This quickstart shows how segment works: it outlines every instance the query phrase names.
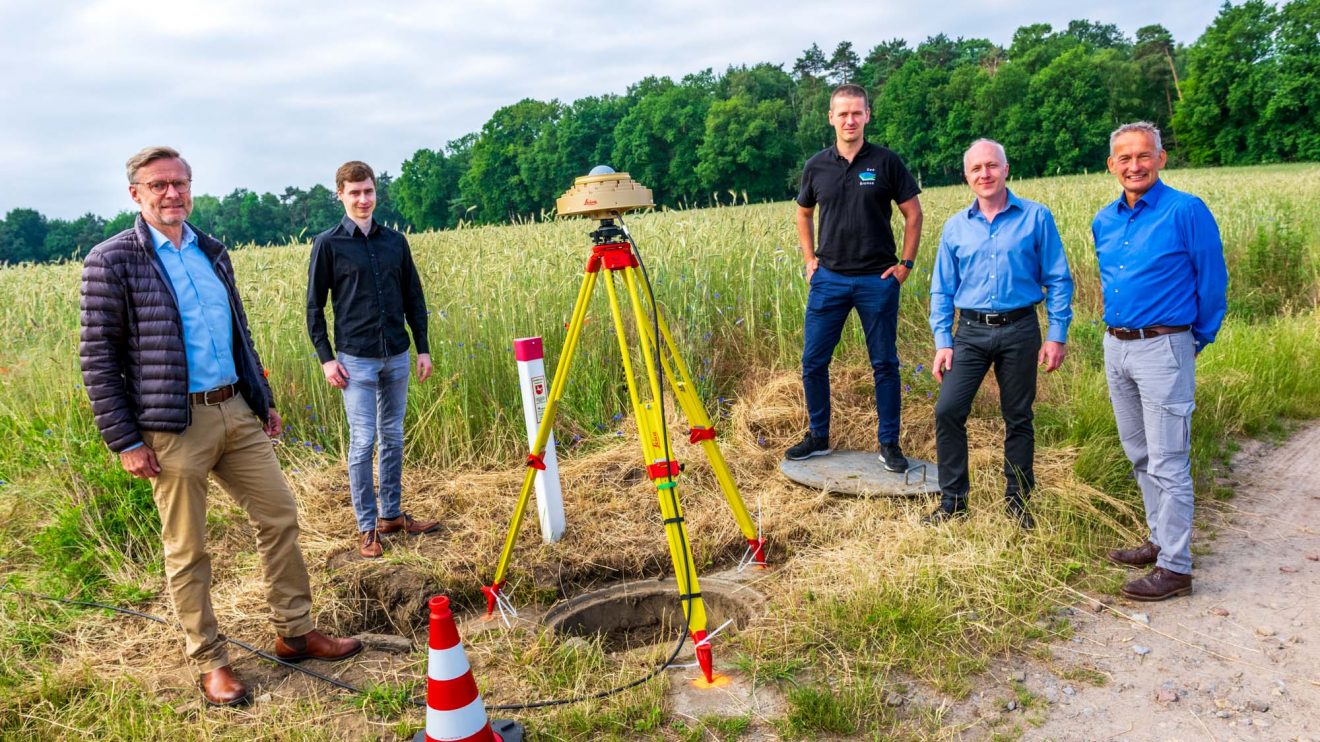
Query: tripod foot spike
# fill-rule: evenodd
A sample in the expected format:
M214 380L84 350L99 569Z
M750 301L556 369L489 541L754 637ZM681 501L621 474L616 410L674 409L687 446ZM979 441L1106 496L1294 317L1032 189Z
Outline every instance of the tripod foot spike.
M486 597L487 603L487 619L491 618L500 596L500 591L505 582L494 582L490 585L484 586L480 589Z
M766 540L762 538L746 539L752 553L750 563L760 569L767 569L767 563L765 553Z
M706 630L697 630L691 634L695 647L698 663L707 683L714 683L713 668L713 656L711 647Z

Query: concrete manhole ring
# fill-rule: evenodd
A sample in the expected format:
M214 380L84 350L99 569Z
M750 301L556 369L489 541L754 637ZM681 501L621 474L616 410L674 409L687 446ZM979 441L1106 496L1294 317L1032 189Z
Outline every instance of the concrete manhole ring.
M592 638L598 634L602 635L602 646L608 652L624 652L639 648L676 642L678 633L686 627L675 579L626 582L610 586L577 596L557 604L545 614L544 624L559 635ZM698 578L707 617L707 631L713 631L732 618L732 622L723 632L727 635L743 628L764 609L765 597L746 585L718 578Z

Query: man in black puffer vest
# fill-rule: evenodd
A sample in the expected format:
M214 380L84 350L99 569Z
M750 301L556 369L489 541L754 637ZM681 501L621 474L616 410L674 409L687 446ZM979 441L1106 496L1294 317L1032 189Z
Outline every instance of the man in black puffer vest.
M165 570L169 591L185 633L187 657L197 666L204 699L215 706L246 703L250 694L231 670L224 636L219 633L210 598L211 566L205 547L208 476L212 476L246 512L254 525L276 632L275 654L289 660L346 658L362 650L358 640L330 638L316 630L310 616L310 584L299 545L296 506L269 441L282 430L263 367L255 349L226 249L185 222L192 209L190 165L172 148L151 146L127 160L129 194L141 209L134 226L98 245L87 255L82 276L80 353L83 378L99 431L131 475L150 479L161 520Z

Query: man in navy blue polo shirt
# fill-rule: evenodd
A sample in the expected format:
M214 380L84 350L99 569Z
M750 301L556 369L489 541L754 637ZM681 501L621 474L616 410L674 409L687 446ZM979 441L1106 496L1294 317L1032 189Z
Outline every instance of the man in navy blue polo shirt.
M1108 168L1118 179L1124 194L1100 210L1092 223L1104 300L1104 320L1108 326L1104 344L1106 374L1120 438L1142 492L1150 535L1147 542L1135 548L1110 551L1109 560L1128 566L1156 565L1149 574L1125 583L1121 594L1133 600L1158 601L1192 592L1190 541L1193 511L1193 488L1190 466L1190 422L1194 405L1195 361L1200 352L1214 340L1226 313L1227 275L1219 229L1203 201L1165 185L1158 176L1167 159L1158 129L1148 122L1138 122L1119 127L1111 135Z
M871 114L865 89L855 85L842 85L832 92L828 119L836 132L836 143L810 158L804 168L798 200L797 225L809 289L804 328L803 381L810 426L802 441L787 450L786 457L793 461L830 453L830 395L829 366L848 315L855 309L862 325L874 378L881 460L888 471L905 472L908 464L899 445L900 419L900 385L896 339L900 284L908 278L918 250L922 221L918 184L894 152L866 141L863 133ZM901 260L890 225L893 203L897 204L905 223ZM813 223L817 206L820 210L818 237Z
M944 225L932 275L930 321L936 348L931 371L942 384L935 412L941 503L923 522L932 525L966 514L969 487L966 419L987 371L994 369L1005 427L1003 472L1007 510L1024 529L1034 525L1025 505L1035 486L1033 406L1037 387L1037 363L1048 373L1058 369L1065 356L1065 343L1071 319L1072 279L1059 233L1048 207L1017 196L1005 185L1009 167L1003 146L986 138L973 143L964 156L964 174L976 198L969 207L953 214ZM1048 328L1043 344L1035 306L1045 302ZM953 335L955 306L958 310L957 335Z

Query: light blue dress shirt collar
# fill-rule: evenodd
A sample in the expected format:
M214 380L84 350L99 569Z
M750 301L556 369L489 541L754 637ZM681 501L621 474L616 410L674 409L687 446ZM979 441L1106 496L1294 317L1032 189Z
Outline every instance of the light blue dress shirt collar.
M182 245L175 245L168 237L151 225L147 224L149 230L152 238L154 248L158 250L167 244L176 249L180 250L184 247L196 243L197 239L195 233L185 221L183 226L183 230L181 239Z
M1004 209L997 213L996 217L1007 212L1014 207L1020 210L1024 209L1023 203L1010 189L1006 189L1007 199ZM979 199L974 198L967 210L966 214L969 219L979 216L985 220L979 205Z

